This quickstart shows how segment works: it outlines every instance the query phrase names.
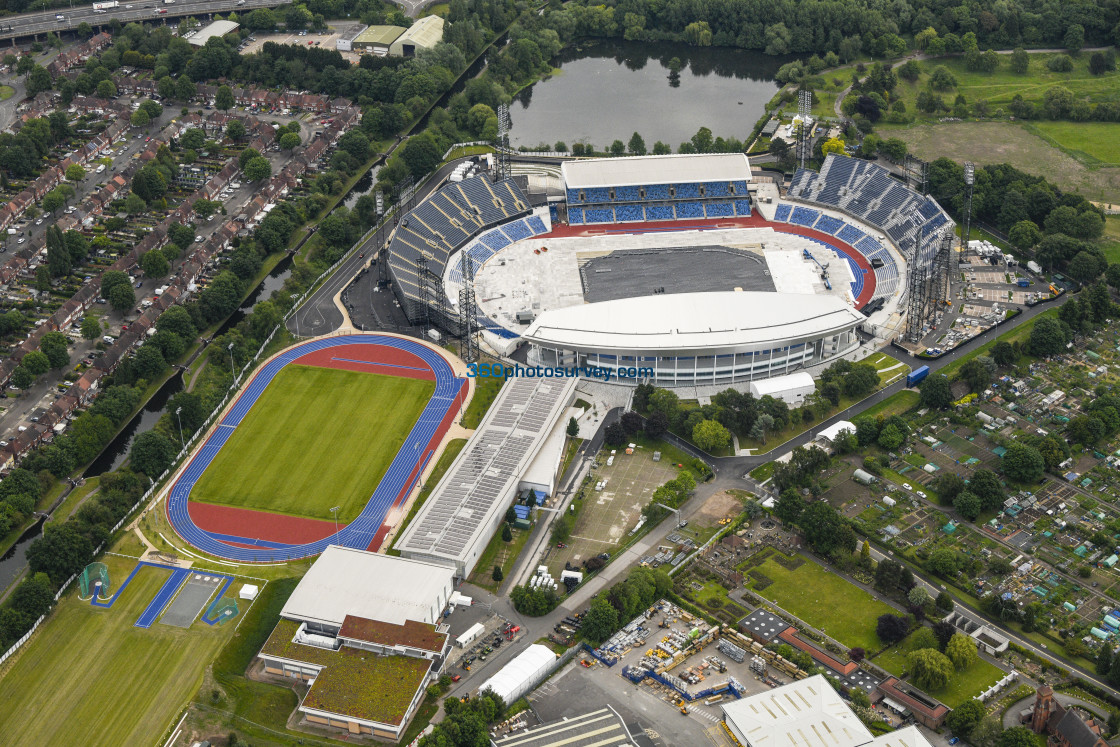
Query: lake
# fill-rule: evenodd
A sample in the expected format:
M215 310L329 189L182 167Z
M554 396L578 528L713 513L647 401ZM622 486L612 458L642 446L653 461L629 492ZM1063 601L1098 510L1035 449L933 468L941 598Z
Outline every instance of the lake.
M699 48L681 44L601 40L565 49L552 63L561 72L521 91L511 106L511 144L530 146L562 140L570 147L575 142L591 143L603 151L615 138L627 142L634 131L639 132L650 150L657 139L669 144L674 151L704 125L716 136L746 138L779 87L773 78L786 59L734 48ZM680 60L679 86L671 86L667 64L673 56Z

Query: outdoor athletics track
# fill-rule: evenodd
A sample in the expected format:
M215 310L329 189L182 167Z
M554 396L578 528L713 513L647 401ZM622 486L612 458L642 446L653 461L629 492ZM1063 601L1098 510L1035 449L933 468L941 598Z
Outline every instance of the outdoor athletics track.
M416 340L373 334L353 334L315 340L295 346L276 356L258 371L174 483L167 496L167 515L172 528L182 539L199 550L225 559L247 562L271 562L291 560L320 554L328 545L335 544L358 549L376 549L386 532L382 525L390 510L407 497L458 411L468 387L467 379L457 378L450 364L438 351ZM314 521L249 510L189 502L191 489L275 376L290 363L434 380L436 389L360 515L335 535L333 522Z
M181 585L194 573L190 569L143 561L137 564L112 596L106 599L98 597L100 581L90 600L91 605L107 609L112 607L141 568L145 566L168 570L172 573L134 624L134 627L150 628L173 598ZM212 626L220 620L212 617L212 612L233 580L233 576L207 571L207 574L224 580L213 600L201 618L205 624Z

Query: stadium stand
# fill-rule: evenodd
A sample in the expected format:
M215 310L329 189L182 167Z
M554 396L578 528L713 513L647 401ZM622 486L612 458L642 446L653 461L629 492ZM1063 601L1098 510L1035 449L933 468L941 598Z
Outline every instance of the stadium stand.
M442 276L451 256L486 228L524 215L530 211L528 199L512 179L492 183L486 176L478 176L460 182L447 184L418 205L401 220L388 248L388 262L395 292L410 320L418 320L422 302L418 275L420 258L426 259L430 271L437 276ZM472 257L478 257L498 250L510 243L510 239L499 230L486 232L471 249ZM525 221L517 221L514 231L525 238L534 234ZM457 276L461 279L461 271L456 267Z

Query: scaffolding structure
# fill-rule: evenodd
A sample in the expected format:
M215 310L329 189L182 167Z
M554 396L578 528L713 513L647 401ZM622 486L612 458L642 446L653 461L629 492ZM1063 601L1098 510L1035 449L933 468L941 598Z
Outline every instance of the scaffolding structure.
M496 181L511 177L511 168L509 152L509 133L511 122L508 104L500 104L497 111L498 129L496 171Z
M907 186L923 195L928 194L928 162L917 158L912 155L907 154L903 167Z
M906 340L914 345L920 343L927 330L935 324L938 309L950 300L950 279L953 238L952 232L942 231L938 238L938 249L923 266L918 264L924 234L919 231L909 266L907 313L904 335Z
M430 257L425 252L416 260L417 270L417 284L421 308L415 319L409 319L415 323L422 323L426 330L444 325L444 305L442 301L443 288L442 279L429 268L428 264Z
M477 314L477 306L473 280L474 271L472 258L469 252L462 251L462 269L463 283L459 292L459 334L461 342L461 358L468 363L476 361L479 354L478 343L475 333L475 322Z
M961 234L961 244L962 260L969 255L969 239L973 194L975 179L975 164L967 161L964 165L964 180L966 187L966 201L964 213L964 224Z
M801 90L798 97L797 155L800 168L804 168L810 157L810 133L812 128L810 122L813 95L811 91Z

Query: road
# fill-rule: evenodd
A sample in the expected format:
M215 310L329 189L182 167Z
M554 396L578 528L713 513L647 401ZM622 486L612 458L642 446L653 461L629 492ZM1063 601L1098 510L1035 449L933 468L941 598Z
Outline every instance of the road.
M0 20L0 39L12 39L13 47L17 38L76 29L83 22L95 28L106 25L114 18L122 22L160 20L191 15L208 21L213 14L234 11L241 13L256 8L280 6L285 0L144 0L135 2L119 2L116 7L100 12L87 5L7 16Z
M358 247L357 251L352 251L335 271L299 308L287 322L288 329L296 335L307 337L328 334L340 328L344 322L344 317L334 300L366 267L376 270L375 255L390 235L391 225L387 225L372 234ZM420 202L437 189L463 159L447 163L425 181L416 191L416 203ZM390 149L389 155L397 148L399 144Z

